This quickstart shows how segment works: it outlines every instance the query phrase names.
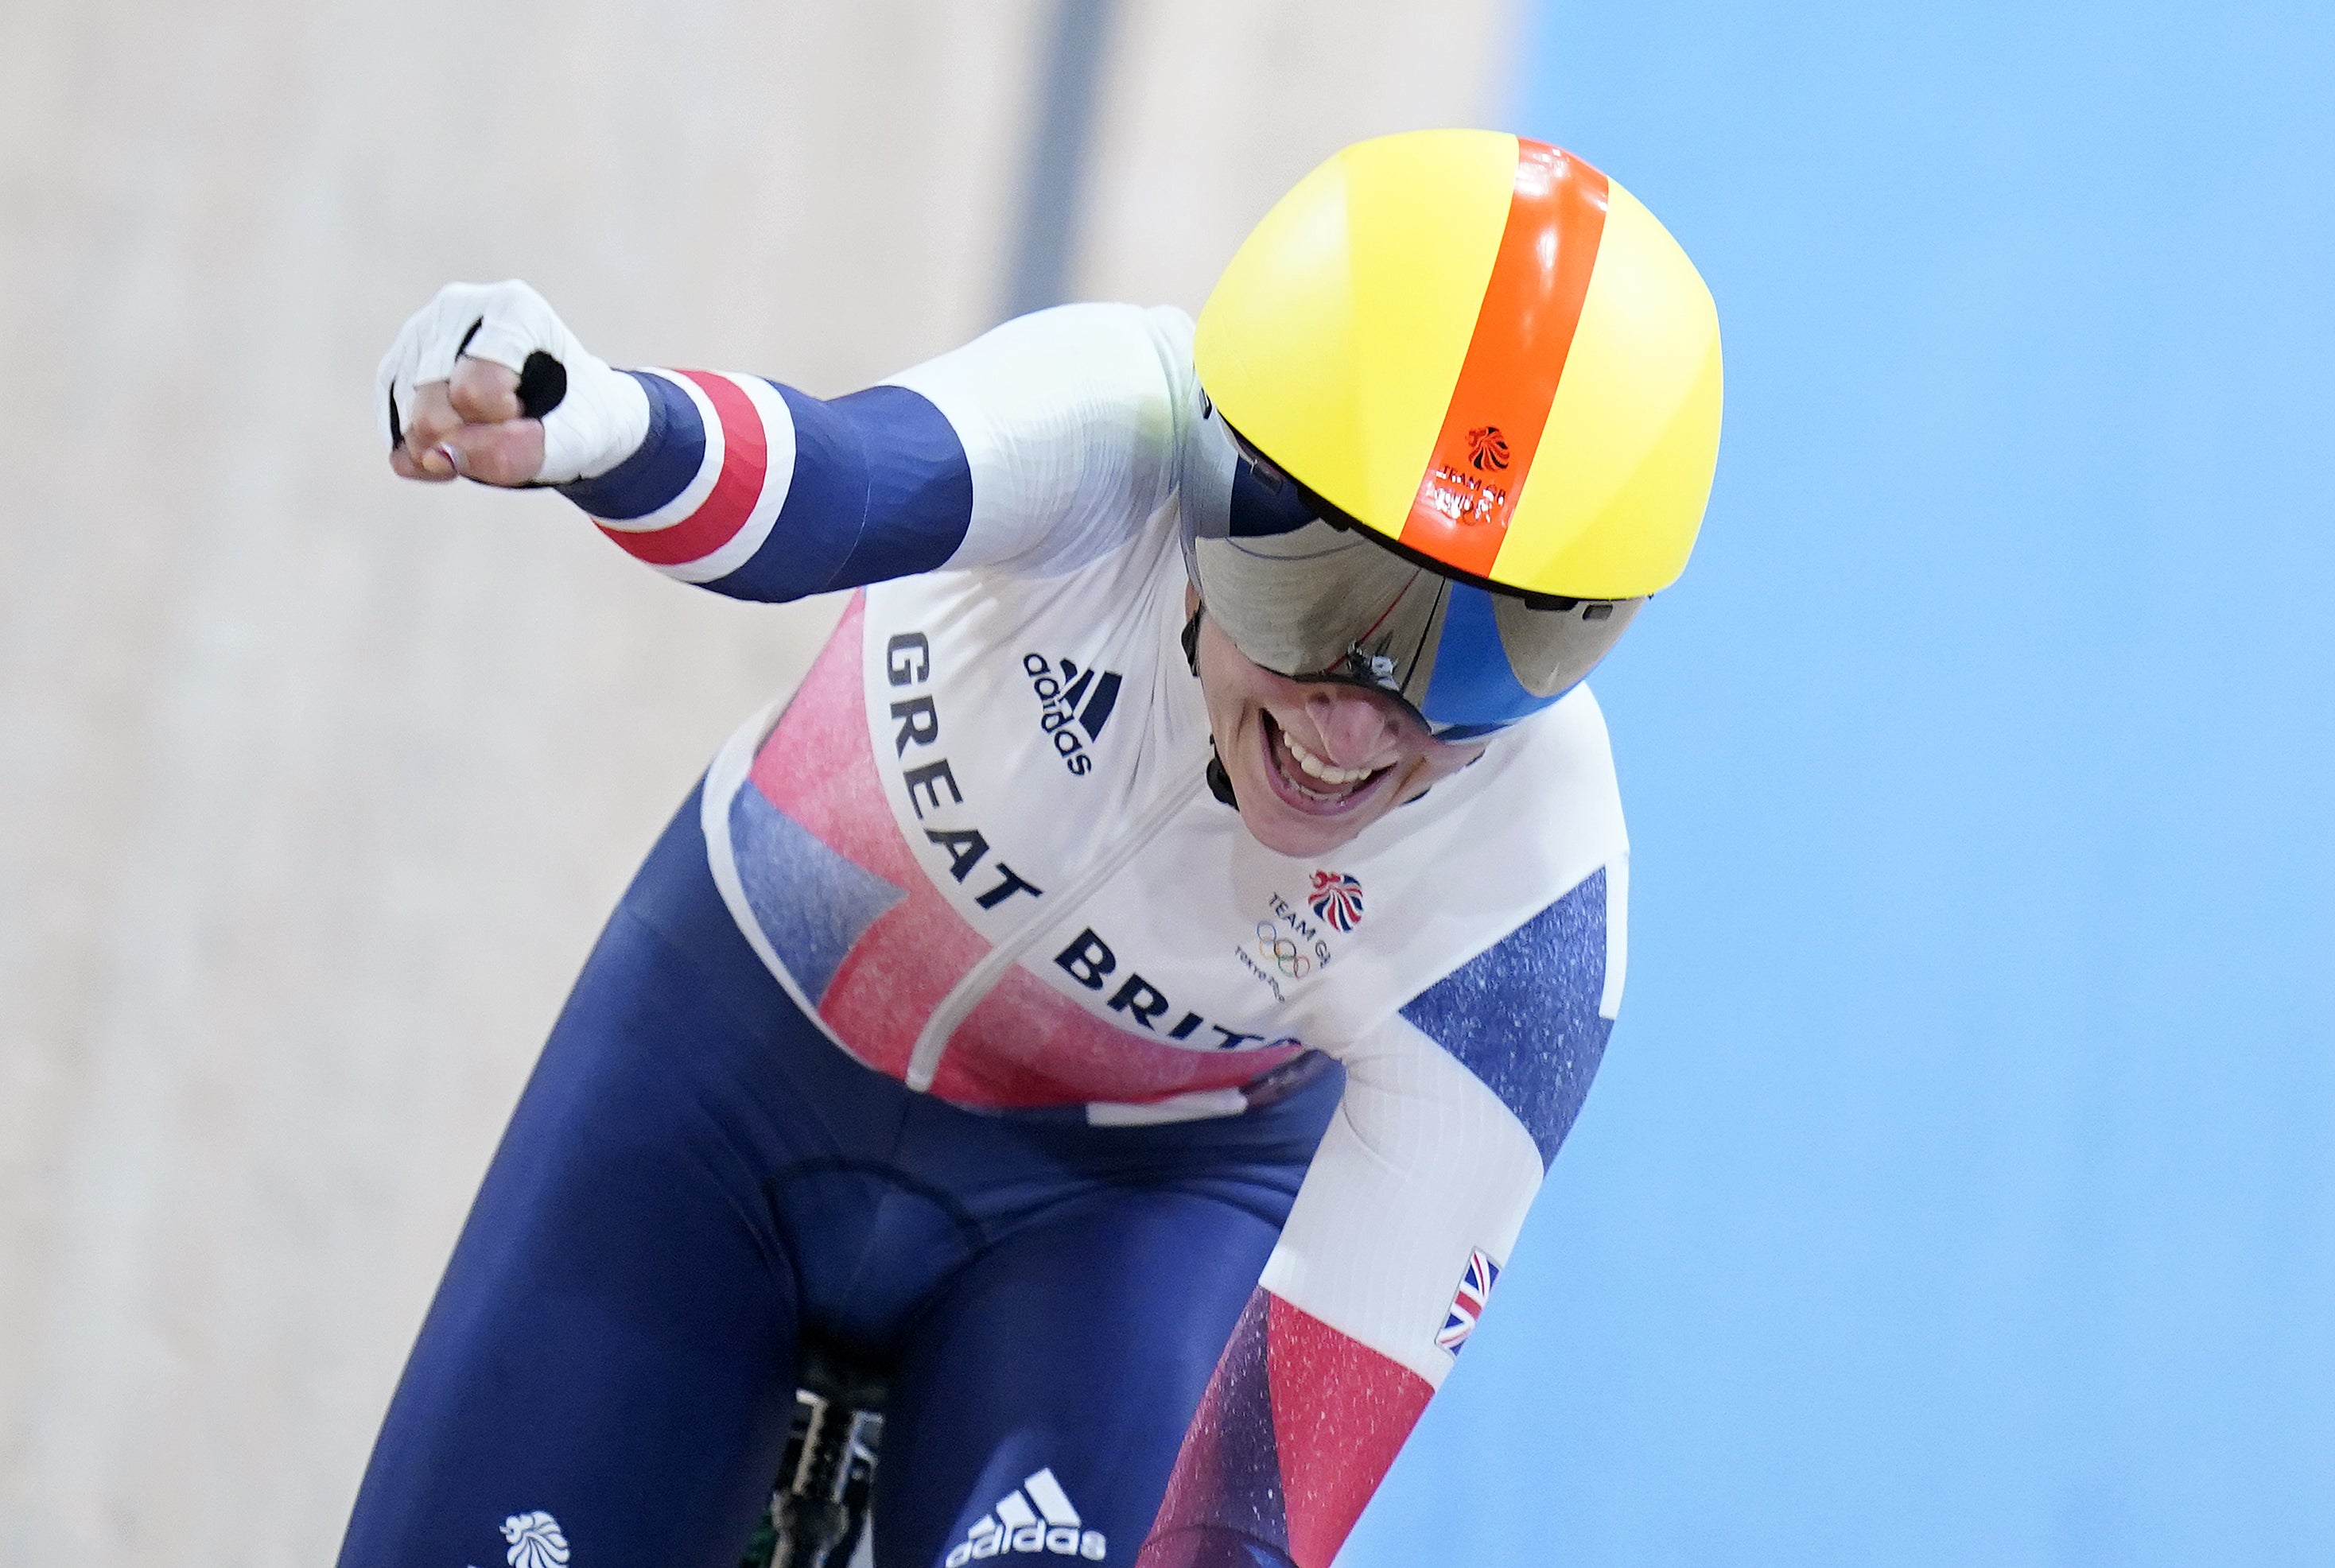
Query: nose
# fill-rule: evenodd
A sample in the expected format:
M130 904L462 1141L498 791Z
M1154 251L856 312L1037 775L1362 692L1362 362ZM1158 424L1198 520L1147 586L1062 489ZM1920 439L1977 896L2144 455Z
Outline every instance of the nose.
M1324 685L1313 688L1306 696L1305 710L1326 749L1326 760L1338 767L1358 767L1373 763L1397 737L1399 723L1366 693L1348 687Z

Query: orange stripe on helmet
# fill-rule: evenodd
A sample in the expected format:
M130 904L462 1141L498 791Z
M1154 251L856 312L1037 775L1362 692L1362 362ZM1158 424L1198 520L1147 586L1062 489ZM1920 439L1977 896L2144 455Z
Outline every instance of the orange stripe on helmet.
M1468 345L1436 443L1399 537L1400 542L1459 571L1487 577L1497 557L1565 368L1598 252L1607 211L1608 182L1598 169L1548 144L1519 138L1511 206Z

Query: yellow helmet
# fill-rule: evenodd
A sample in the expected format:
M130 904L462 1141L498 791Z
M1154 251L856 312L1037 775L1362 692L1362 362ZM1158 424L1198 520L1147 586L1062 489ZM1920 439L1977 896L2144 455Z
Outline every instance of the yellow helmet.
M1235 253L1199 315L1194 355L1203 388L1238 439L1342 518L1440 573L1533 600L1633 601L1670 585L1684 568L1708 501L1720 431L1721 357L1715 306L1705 283L1674 239L1640 202L1590 165L1559 149L1505 133L1440 130L1389 136L1342 150L1277 202Z

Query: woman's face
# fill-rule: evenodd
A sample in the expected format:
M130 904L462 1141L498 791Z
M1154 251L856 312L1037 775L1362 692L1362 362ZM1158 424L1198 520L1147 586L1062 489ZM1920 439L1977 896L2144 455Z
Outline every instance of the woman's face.
M1245 826L1262 845L1297 859L1319 857L1352 841L1363 828L1481 755L1485 742L1448 743L1433 738L1412 711L1390 697L1344 682L1292 681L1250 662L1205 614L1197 642L1197 670L1218 754L1230 779Z

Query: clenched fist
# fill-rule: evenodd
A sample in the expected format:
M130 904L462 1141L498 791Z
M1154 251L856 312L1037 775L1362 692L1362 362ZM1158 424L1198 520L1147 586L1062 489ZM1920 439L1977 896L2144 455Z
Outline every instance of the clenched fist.
M489 285L450 284L404 324L378 369L376 403L394 472L410 479L441 483L460 476L499 486L565 483L606 473L636 450L649 430L649 403L640 384L585 350L539 294L520 281Z

